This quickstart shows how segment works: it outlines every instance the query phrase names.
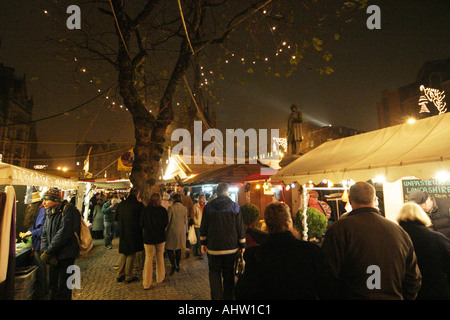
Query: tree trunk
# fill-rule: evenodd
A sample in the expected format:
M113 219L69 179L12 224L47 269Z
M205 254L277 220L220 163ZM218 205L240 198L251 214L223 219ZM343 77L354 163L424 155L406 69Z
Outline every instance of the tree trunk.
M184 40L181 45L179 57L163 96L160 102L160 109L159 113L155 119L145 108L139 98L137 91L134 86L135 80L133 76L136 70L132 70L125 63L124 68L120 73L119 80L121 84L121 93L124 98L128 97L125 102L132 115L135 128L135 135L136 143L134 149L134 160L130 180L134 187L140 191L140 196L144 203L147 203L152 193L152 188L157 181L160 170L160 159L162 158L165 146L165 139L167 128L172 121L174 117L172 105L174 95L181 79L187 70L190 57L189 48Z
M130 180L134 188L138 188L142 202L147 203L152 193L152 188L158 180L158 176L165 145L166 130L174 118L172 103L176 91L182 78L188 69L191 51L186 37L181 41L180 50L177 62L173 70L165 91L160 102L159 114L155 117L147 110L139 97L137 85L137 76L139 68L144 68L147 56L146 51L139 44L140 52L133 60L128 50L130 39L137 26L131 24L124 11L124 5L122 1L114 1L114 5L117 15L120 29L116 29L119 41L118 63L120 92L125 104L132 116L135 129L135 135L134 160ZM202 1L196 0L196 13L192 29L192 34L197 36L202 14ZM140 35L136 34L138 44L141 43Z

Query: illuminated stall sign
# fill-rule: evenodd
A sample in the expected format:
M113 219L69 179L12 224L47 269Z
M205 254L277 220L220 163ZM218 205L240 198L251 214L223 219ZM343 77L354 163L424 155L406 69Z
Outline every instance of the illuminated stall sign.
M429 108L429 104L430 102L434 105L438 112L438 114L442 114L447 112L446 102L444 101L445 97L445 91L441 91L437 89L432 88L428 88L422 85L421 84L420 89L421 94L418 103L420 107L419 114L430 114L432 113Z
M413 179L409 179L407 180L402 180L404 202L408 202L408 194L415 190L420 190L426 192L430 196L436 204L440 215L445 215L449 214L450 202L450 180L443 181L436 179L427 180Z
M420 190L432 195L436 198L445 199L450 199L450 181L442 181L435 179L428 180L412 179L402 180L403 189L403 193L405 202L407 202L408 194L415 190Z

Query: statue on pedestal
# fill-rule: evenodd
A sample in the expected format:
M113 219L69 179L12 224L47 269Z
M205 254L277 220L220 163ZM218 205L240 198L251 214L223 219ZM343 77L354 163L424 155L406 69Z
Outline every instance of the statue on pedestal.
M292 104L290 108L291 112L288 119L287 136L288 150L288 154L292 155L296 155L300 153L300 143L303 139L302 130L302 121L303 123L302 113L298 110L296 105Z

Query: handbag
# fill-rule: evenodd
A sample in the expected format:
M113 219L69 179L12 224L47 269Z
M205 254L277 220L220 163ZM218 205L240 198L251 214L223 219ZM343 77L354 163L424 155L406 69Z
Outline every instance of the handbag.
M189 228L188 235L188 240L191 245L195 245L197 242L197 238L195 232L194 226L192 224Z

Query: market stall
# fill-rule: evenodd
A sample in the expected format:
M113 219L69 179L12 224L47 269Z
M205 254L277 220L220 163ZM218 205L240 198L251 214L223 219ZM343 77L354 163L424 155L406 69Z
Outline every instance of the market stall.
M46 174L41 172L4 163L0 163L0 184L2 195L2 213L0 221L1 238L0 247L0 285L2 297L9 299L13 293L14 285L14 269L21 266L26 263L26 258L31 250L30 246L21 242L16 243L17 234L22 231L26 231L23 226L23 220L26 207L31 201L31 192L36 191L41 192L48 188L55 187L59 188L65 192L67 197L67 191L77 189L78 185L77 181L57 176Z
M187 185L194 189L198 189L201 193L212 195L217 184L221 182L227 182L230 186L229 194L233 201L237 202L241 205L246 203L245 189L244 186L245 179L249 176L263 171L270 168L270 167L258 162L257 164L231 164L215 170L205 172L184 180L183 184Z
M444 186L448 186L450 161L450 114L446 113L416 121L369 132L362 134L327 142L302 156L277 172L270 178L288 183L296 182L304 186L304 196L309 182L316 183L325 179L338 183L345 181L377 181L383 185L385 217L394 220L399 209L405 200L404 190L402 180L418 179L422 181L433 181ZM443 197L449 198L450 196L447 192Z

